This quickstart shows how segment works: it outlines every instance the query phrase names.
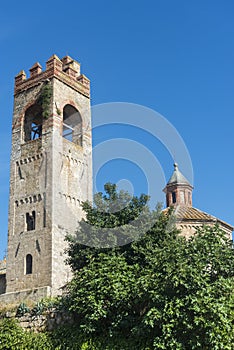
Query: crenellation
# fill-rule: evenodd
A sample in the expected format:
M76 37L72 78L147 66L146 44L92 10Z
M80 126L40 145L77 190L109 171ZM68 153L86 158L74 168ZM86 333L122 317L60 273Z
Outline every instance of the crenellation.
M76 78L77 74L76 70L74 70L70 65L65 69L63 69L63 71L73 78Z
M54 70L58 69L56 70L62 70L62 62L57 55L53 54L55 55L53 55L47 60L46 65L46 70L48 70L48 71L52 69Z
M38 62L36 63L29 69L30 73L30 77L34 77L39 75L39 73L40 75L42 71L42 67Z
M77 77L77 80L89 89L90 89L90 81L85 75L81 74L81 75Z
M66 56L61 59L61 60L63 64L63 71L69 73L67 74L71 75L75 78L79 76L80 74L80 63L79 63L71 58L70 56ZM70 70L73 73L71 74L70 74Z
M73 61L73 60L70 56L66 55L66 56L61 59L61 60L63 64L63 68L67 65L72 63Z
M21 85L22 82L26 80L26 74L24 70L21 70L15 78L15 85L17 88L20 84Z
M61 61L57 55L53 55L47 60L46 65L46 70L42 72L42 67L38 62L33 65L30 69L30 76L28 79L24 71L21 71L15 78L15 95L21 92L32 88L38 85L40 86L43 82L50 81L55 78L59 79L61 81L74 89L85 96L90 98L90 84L89 79L84 76L80 74L80 64L76 61L72 59L68 56L65 56Z

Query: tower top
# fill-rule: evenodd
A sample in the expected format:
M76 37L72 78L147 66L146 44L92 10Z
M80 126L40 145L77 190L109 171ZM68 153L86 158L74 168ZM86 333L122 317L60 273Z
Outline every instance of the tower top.
M30 73L30 77L27 77L24 71L20 71L20 72L15 78L15 95L27 89L39 84L44 81L49 80L56 78L68 85L87 97L90 97L90 82L88 78L82 74L80 74L80 63L73 59L69 56L66 56L61 59L55 54L50 57L46 63L46 68L43 72L41 65L37 62L29 69Z
M192 193L193 187L185 177L180 171L177 163L174 163L174 171L167 184L163 191L166 193L166 198L167 206L175 205L192 206Z
M168 185L175 184L188 185L192 187L188 180L185 177L180 171L177 163L174 163L174 171L172 175L167 184Z

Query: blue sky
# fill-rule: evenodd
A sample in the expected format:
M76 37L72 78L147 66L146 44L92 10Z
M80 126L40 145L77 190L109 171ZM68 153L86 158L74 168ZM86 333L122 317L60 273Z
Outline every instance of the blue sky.
M11 139L11 122L13 106L13 94L14 76L23 68L26 72L38 60L44 68L47 59L55 52L60 58L68 54L79 61L82 66L82 72L90 78L92 90L92 105L119 101L139 104L151 108L164 116L177 130L184 140L192 160L194 172L194 206L214 215L234 225L234 210L233 206L234 190L233 183L234 163L233 159L234 139L233 132L234 122L234 4L232 0L220 1L151 0L141 1L68 1L42 1L38 2L24 1L18 2L10 1L1 3L0 22L1 65L0 84L0 97L1 115L0 138L1 142L0 155L0 225L0 258L6 248L8 199L9 163ZM173 169L173 158L162 145L145 132L119 127L94 131L94 145L109 137L119 137L132 138L143 144L156 155L164 171L165 178L169 178ZM136 195L145 190L144 177L141 171L127 161L106 164L97 178L99 191L106 180L117 182L133 174Z

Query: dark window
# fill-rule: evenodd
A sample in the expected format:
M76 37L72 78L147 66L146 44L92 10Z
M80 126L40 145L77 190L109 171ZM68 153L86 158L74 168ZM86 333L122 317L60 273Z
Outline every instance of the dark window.
M32 214L26 213L26 219L27 231L35 230L36 219L36 215L35 211L32 211Z
M42 119L43 121L42 114L42 109L40 105L34 104L34 105L28 108L25 113L24 124L24 136L25 142L37 139L41 137L42 135Z
M172 192L172 202L175 203L176 203L176 192Z
M21 180L24 179L22 175L22 172L20 167L18 164L18 173L19 177Z
M44 207L43 214L43 227L46 227L46 210Z
M70 105L66 105L63 110L63 134L62 132L63 137L70 141L82 146L82 120L79 112L74 107Z
M32 256L31 254L27 254L26 259L26 274L32 274Z

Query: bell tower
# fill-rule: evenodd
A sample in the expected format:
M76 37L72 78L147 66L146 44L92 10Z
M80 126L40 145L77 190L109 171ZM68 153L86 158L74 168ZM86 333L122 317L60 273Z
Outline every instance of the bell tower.
M84 75L80 74L80 64L68 56L60 59L54 54L46 63L46 67L44 71L39 63L34 64L30 70L30 77L27 78L23 70L15 77L14 106L12 133L12 147L10 171L10 184L8 246L6 293L18 292L25 293L33 290L36 298L48 295L56 295L71 277L71 271L64 261L66 257L64 251L66 245L64 238L67 233L74 233L82 216L81 201L92 200L92 155L90 101L90 82Z

